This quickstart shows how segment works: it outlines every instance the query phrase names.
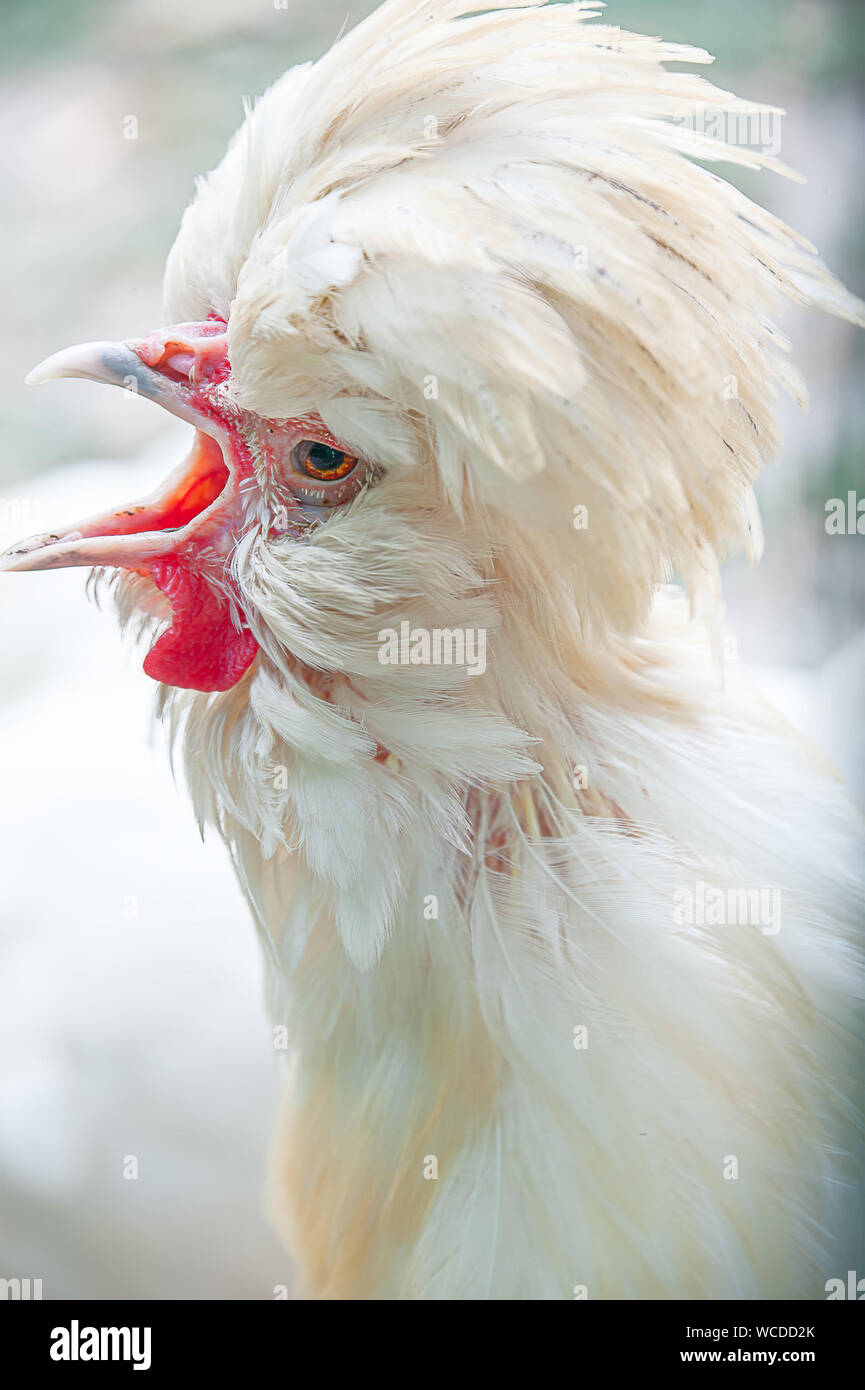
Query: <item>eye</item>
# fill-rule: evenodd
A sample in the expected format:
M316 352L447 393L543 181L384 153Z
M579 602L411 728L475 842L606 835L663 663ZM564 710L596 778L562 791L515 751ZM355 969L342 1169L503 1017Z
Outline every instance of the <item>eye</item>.
M317 520L320 509L333 509L351 502L375 476L375 472L366 459L340 447L338 441L325 442L320 439L306 438L298 441L291 447L284 470L285 480L298 502L309 511L308 519Z
M347 452L318 441L303 440L293 448L291 457L294 470L304 476L324 483L343 479L354 470L358 461L357 457Z

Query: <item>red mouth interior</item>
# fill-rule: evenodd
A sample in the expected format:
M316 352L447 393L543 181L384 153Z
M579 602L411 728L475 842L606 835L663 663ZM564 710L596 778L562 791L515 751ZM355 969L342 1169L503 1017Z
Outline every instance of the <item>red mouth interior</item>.
M181 528L208 508L222 492L229 479L229 472L223 461L221 451L214 441L208 440L211 450L199 445L196 455L195 466L174 492L165 497L158 522L152 529L164 531Z
M173 483L150 500L118 508L113 512L77 527L79 534L85 537L116 536L132 536L180 529L200 515L219 497L229 481L229 471L224 461L222 451L217 441L197 430L192 451L182 472L175 476Z

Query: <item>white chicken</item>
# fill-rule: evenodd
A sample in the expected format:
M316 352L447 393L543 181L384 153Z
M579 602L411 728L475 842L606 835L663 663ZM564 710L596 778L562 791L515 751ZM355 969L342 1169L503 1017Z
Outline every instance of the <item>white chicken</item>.
M801 393L770 315L780 293L862 323L862 311L805 242L703 165L720 160L757 168L775 161L705 132L707 110L732 118L761 110L663 63L705 63L707 54L599 24L594 4L389 0L316 63L293 69L258 102L186 213L165 274L166 329L120 343L88 344L50 357L31 379L80 375L137 389L196 427L190 456L157 494L7 551L7 571L87 565L113 587L123 619L160 632L144 663L183 750L199 817L226 839L268 956L272 1015L290 1058L271 1174L275 1213L310 1297L464 1299L822 1297L826 1280L849 1267L859 1061L854 1042L859 825L833 774L791 738L722 653L717 623L692 620L713 613L719 560L738 545L760 548L751 484L778 444L771 408L777 388Z

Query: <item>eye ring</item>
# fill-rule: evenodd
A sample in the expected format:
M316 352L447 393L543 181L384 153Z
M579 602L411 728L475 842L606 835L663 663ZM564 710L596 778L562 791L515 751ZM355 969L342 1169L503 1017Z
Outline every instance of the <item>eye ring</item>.
M339 481L348 476L358 464L358 457L338 448L319 441L307 439L299 442L292 450L291 458L293 467L301 476L321 482Z

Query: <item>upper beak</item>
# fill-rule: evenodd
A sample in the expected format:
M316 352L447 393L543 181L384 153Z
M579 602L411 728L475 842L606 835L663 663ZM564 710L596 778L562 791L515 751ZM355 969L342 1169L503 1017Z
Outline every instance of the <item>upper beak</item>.
M189 389L185 384L172 380L144 362L138 351L144 341L129 340L120 342L95 342L82 344L62 350L50 356L30 371L25 380L27 385L36 385L53 379L81 378L118 386L153 400L183 420L198 425L203 417L191 404Z
M56 534L43 534L23 540L0 555L0 571L13 572L72 566L121 566L147 569L156 558L174 552L185 528L158 529L163 525L167 499L186 487L190 478L190 460L177 469L158 492L106 515L85 519ZM57 378L77 377L119 386L153 400L163 408L223 443L214 420L197 406L188 383L163 374L143 361L137 349L144 348L144 339L118 342L91 342L72 347L49 356L28 374L27 384L37 384ZM192 458L193 476L200 477L214 473L221 464L221 451L200 437Z

